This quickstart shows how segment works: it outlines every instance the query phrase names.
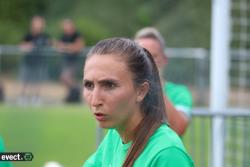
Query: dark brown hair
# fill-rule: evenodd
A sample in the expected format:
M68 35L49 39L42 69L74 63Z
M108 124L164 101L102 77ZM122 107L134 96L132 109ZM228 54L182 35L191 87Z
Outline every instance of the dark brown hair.
M150 53L145 49L141 47L133 41L129 39L123 38L113 38L109 39L106 39L99 42L91 49L87 56L87 58L95 54L99 55L103 55L110 54L120 56L124 59L127 65L133 76L133 81L136 86L140 85L145 82L149 82L149 90L147 94L143 100L140 106L143 113L144 117L136 129L134 133L134 139L130 148L128 151L127 156L123 164L123 167L131 167L140 154L143 150L146 145L148 140L159 126L166 120L165 107L162 90L159 74L155 63Z

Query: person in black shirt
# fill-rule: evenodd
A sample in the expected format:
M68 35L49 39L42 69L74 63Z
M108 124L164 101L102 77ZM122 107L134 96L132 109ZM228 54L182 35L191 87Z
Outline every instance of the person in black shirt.
M62 23L63 34L61 36L60 40L56 42L56 46L57 50L63 54L63 69L60 78L63 84L67 87L68 91L68 93L65 99L65 102L80 102L81 100L81 92L80 88L77 83L76 79L76 75L78 70L79 65L79 58L81 50L84 48L85 44L84 40L81 34L76 30L74 22L70 19L64 19Z
M25 56L23 57L21 69L21 78L23 82L23 86L22 90L21 95L22 98L26 96L31 97L32 103L36 101L37 101L40 87L39 83L46 78L46 63L45 48L49 46L50 44L49 35L44 32L45 26L45 20L43 17L39 16L34 16L31 21L30 31L24 36L22 41L20 45L21 50L25 52Z
M4 88L3 84L1 80L1 77L0 80L0 103L4 101Z

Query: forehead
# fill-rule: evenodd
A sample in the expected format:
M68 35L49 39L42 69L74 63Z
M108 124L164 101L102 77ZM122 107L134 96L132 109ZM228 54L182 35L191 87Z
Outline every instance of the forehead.
M62 24L63 27L73 27L74 25L72 22L68 21L64 21Z
M131 76L131 73L127 66L125 59L120 56L116 55L108 54L110 55L93 55L89 58L87 60L85 64L84 71L84 78L90 78L88 79L95 77L116 77L120 78L127 76Z
M156 53L161 52L162 49L161 48L160 42L155 39L151 38L140 38L142 39L138 39L136 40L138 44L144 48L145 48L150 52L153 54Z
M45 21L41 18L37 17L32 19L32 24L43 24L44 22Z

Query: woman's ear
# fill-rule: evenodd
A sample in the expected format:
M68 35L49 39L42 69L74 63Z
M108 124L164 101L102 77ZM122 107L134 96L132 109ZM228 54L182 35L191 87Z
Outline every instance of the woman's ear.
M139 87L138 85L137 92L137 97L136 101L139 102L143 101L143 100L149 91L149 89L150 87L148 82L143 82Z

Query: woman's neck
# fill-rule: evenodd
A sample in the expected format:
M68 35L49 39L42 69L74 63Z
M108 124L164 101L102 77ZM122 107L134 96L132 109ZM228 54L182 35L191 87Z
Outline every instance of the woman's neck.
M142 116L141 112L135 112L139 114L139 115L133 117L125 123L126 124L115 129L118 131L118 132L124 144L128 143L129 142L134 140L135 134L136 132L135 131L138 126L142 120L143 116Z

